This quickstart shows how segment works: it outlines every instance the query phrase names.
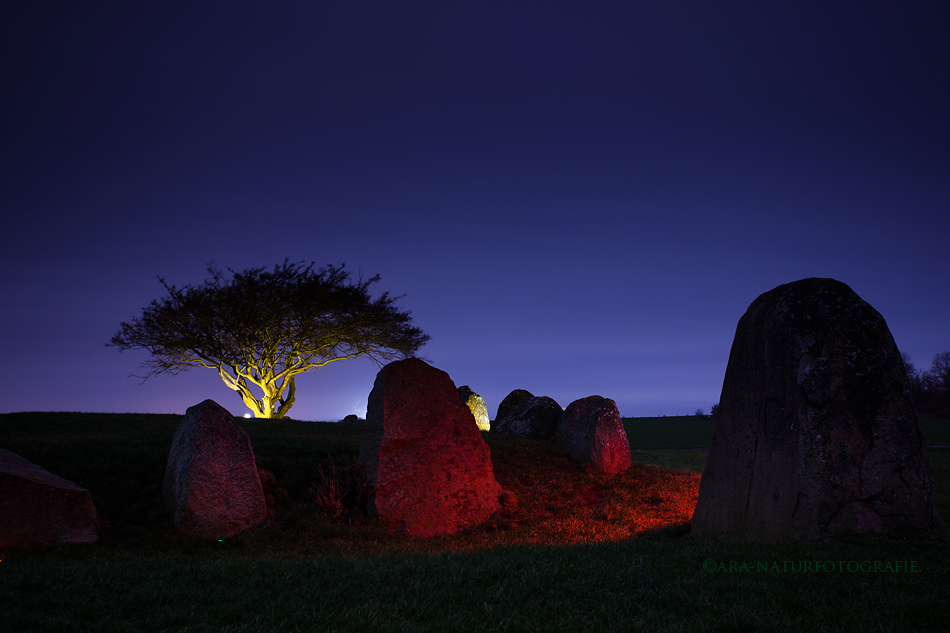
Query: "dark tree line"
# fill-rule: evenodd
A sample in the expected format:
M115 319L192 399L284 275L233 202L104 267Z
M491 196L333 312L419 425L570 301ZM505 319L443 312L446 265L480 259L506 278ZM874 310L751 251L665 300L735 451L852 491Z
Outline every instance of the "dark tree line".
M930 415L941 418L950 418L950 352L943 352L935 355L929 369L917 369L908 354L903 353L902 358L909 387L919 413Z

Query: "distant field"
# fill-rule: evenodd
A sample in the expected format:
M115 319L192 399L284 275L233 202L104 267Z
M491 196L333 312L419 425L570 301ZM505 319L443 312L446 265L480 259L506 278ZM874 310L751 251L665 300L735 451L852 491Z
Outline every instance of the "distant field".
M669 416L667 417L651 417L623 418L624 428L632 448L661 447L677 448L686 447L709 447L716 422L710 419L701 419L694 416ZM950 420L920 420L920 426L927 446L950 446Z
M950 420L920 420L921 431L927 446L950 446Z
M631 447L688 447L692 446L707 447L711 444L712 435L715 423L712 419L689 416L668 416L666 417L651 417L623 418L624 428Z

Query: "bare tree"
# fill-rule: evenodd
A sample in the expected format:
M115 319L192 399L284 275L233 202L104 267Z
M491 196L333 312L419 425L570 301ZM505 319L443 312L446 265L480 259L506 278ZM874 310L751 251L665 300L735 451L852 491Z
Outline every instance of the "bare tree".
M367 289L379 276L351 283L343 265L313 269L314 264L285 263L268 273L263 267L232 273L230 281L209 263L210 278L201 285L178 289L159 278L169 295L146 306L141 317L124 323L108 345L126 349L146 349L152 357L141 365L151 370L144 378L163 373L175 374L193 367L206 367L217 371L225 385L237 392L256 418L284 417L295 401L295 375L341 360L367 356L378 363L415 354L429 339L429 335L411 324L411 312L398 310L388 292L373 300ZM263 392L259 399L252 390L252 385Z
M946 394L950 394L950 352L943 352L935 355L932 362L930 373L934 380L935 386Z
M910 356L905 352L901 352L901 359L903 366L904 374L910 382L912 378L916 377L917 371L913 362Z
M912 397L915 401L919 401L923 395L924 391L924 383L922 379L922 372L918 371L913 363L908 353L901 353L901 357L905 379L905 384L910 392Z

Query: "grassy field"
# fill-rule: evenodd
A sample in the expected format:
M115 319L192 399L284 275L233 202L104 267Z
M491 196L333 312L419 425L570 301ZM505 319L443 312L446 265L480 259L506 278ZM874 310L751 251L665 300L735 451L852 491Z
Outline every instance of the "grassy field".
M97 545L0 552L0 603L6 631L584 631L617 630L672 631L860 631L950 631L945 592L950 583L950 543L880 539L815 544L707 543L686 538L705 450L636 450L636 465L625 474L608 479L576 466L549 443L487 434L497 479L513 500L486 525L447 537L413 540L364 517L356 460L361 425L243 420L266 478L269 516L262 528L217 543L176 538L159 489L172 436L181 416L65 413L0 414L0 445L90 490L103 524ZM928 450L943 516L950 517L950 449ZM703 427L677 428L673 418L661 418L663 431L648 431L640 418L632 420L657 446L695 440ZM916 560L914 572L873 571L873 565ZM326 480L334 472L345 484L329 504ZM815 560L828 563L835 570L813 572Z
M709 418L698 418L694 416L669 416L661 417L623 418L624 428L632 447L661 447L670 448L693 447L709 447L716 422ZM919 424L927 446L950 446L950 420L934 419L922 419Z
M664 417L623 418L624 428L631 447L665 447L669 448L692 447L709 447L715 423L711 418L698 418L694 416L668 416Z

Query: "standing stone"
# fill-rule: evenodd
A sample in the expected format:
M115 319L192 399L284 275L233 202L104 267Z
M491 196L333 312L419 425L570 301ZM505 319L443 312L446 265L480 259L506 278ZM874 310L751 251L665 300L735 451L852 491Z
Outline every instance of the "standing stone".
M482 438L470 409L460 401L457 389L448 374L416 358L389 363L381 369L369 396L364 434L360 446L360 460L371 488L369 513L397 526L412 535L424 537L448 534L482 523L500 507L498 499L501 489L494 478L489 448Z
M495 419L496 425L499 420L507 418L514 411L522 407L524 403L534 397L529 391L520 389L515 389L506 396L500 403L496 413Z
M614 401L597 395L573 401L564 411L559 422L556 436L558 444L572 460L581 463L590 463L595 470L612 475L626 470L632 463L629 444L619 412Z
M490 421L488 415L487 407L483 398L472 390L469 386L466 385L458 388L459 398L472 412L479 430L486 431L490 431Z
M36 547L80 543L93 543L97 540L96 527L96 511L88 491L67 480L53 474L22 457L9 451L0 449L0 548Z
M266 505L253 451L248 436L226 409L209 399L189 408L175 432L163 484L165 506L172 514L177 534L209 539L229 537L258 523L266 517Z
M942 530L929 464L899 352L882 316L843 283L830 279L806 279L777 287L755 299L739 322L726 371L714 435L700 485L698 500L692 520L692 536L700 538L772 541L826 540L843 535L900 531L934 533Z
M557 402L550 397L542 396L533 396L526 390L515 390L508 395L499 406L493 428L499 433L523 436L538 439L550 439L555 435L563 410Z

